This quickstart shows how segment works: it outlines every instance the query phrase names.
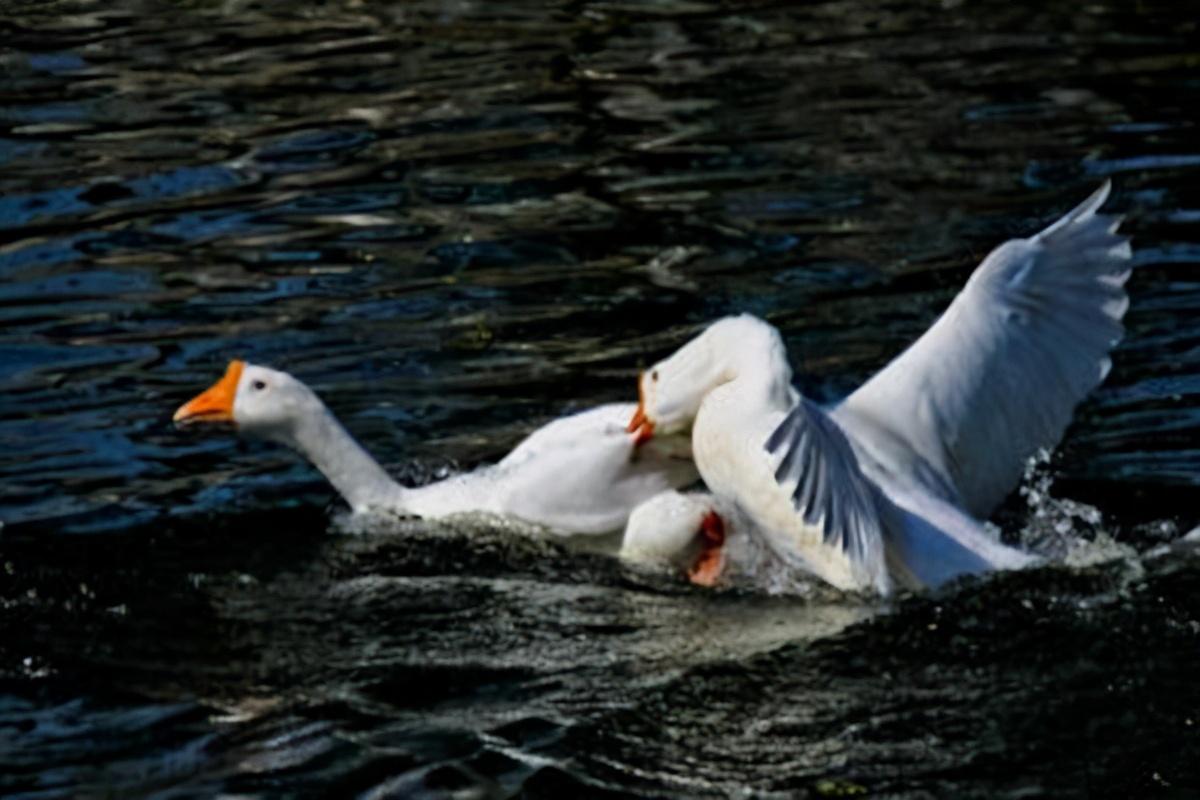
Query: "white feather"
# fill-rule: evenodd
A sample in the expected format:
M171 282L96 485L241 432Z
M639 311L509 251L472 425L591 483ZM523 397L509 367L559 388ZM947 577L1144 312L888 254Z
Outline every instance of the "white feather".
M855 443L895 477L910 476L924 488L980 517L987 517L1019 481L1027 458L1039 448L1057 445L1079 402L1104 379L1110 367L1109 352L1122 336L1121 320L1129 301L1124 289L1131 257L1129 241L1115 232L1121 218L1097 213L1111 191L1108 182L1071 212L1033 237L1005 242L987 256L943 315L922 337L831 412Z

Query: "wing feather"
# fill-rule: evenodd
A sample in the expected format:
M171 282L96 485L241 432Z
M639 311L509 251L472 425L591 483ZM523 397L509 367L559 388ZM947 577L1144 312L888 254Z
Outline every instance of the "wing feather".
M921 338L831 412L864 450L881 427L887 431L888 451L871 453L896 473L920 474L922 468L933 467L943 492L948 485L958 496L949 498L977 516L988 516L1019 481L1026 461L1037 449L1057 445L1079 402L1104 379L1112 365L1108 354L1124 333L1121 320L1129 304L1124 285L1130 273L1131 252L1128 239L1115 233L1122 217L1098 214L1112 187L1108 181L1087 200L1035 236L1005 242L987 256L940 319Z
M791 503L806 523L819 528L825 544L843 551L862 573L873 576L883 570L882 499L878 489L863 475L851 445L837 424L818 407L802 397L766 440L763 448L780 460L775 476L780 485L790 490Z

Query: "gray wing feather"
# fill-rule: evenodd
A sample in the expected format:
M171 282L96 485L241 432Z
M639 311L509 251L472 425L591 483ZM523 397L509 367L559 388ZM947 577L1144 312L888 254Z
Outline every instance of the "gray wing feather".
M878 489L863 475L849 442L837 424L818 407L802 397L766 440L763 448L780 459L775 475L776 481L786 489L790 486L793 506L808 525L820 525L824 542L843 551L856 563L881 552L882 542L880 499Z

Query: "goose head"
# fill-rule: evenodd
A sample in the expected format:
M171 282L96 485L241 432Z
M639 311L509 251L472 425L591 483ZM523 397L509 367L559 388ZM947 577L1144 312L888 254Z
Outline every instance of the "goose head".
M644 442L655 435L684 432L690 428L706 395L721 385L745 376L761 378L770 391L789 391L791 374L782 340L773 326L751 315L743 314L718 320L670 356L641 373L638 382L639 405L628 427L629 432L638 434L638 442Z
M295 446L299 428L305 421L324 412L324 405L313 391L300 381L287 373L238 360L230 362L222 378L209 388L180 407L172 418L178 427L201 425L233 425L240 433Z
M341 426L313 391L299 380L284 372L236 360L231 361L223 377L208 389L180 407L173 416L176 426L232 426L240 433L273 441L298 451L324 475L356 512L375 508L402 509L407 490L391 479L386 472Z
M709 497L666 491L652 497L635 508L631 514L624 533L620 556L630 562L684 570L692 582L704 586L712 586L718 581L724 566L725 525Z

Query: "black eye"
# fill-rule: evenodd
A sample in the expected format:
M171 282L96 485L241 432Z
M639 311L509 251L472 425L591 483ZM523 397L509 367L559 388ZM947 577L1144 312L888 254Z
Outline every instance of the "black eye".
M266 388L266 383L261 380L254 380L252 383L252 388L257 391L260 391Z
M658 372L657 370L653 370L651 374L651 378L653 382L657 382L659 378Z

